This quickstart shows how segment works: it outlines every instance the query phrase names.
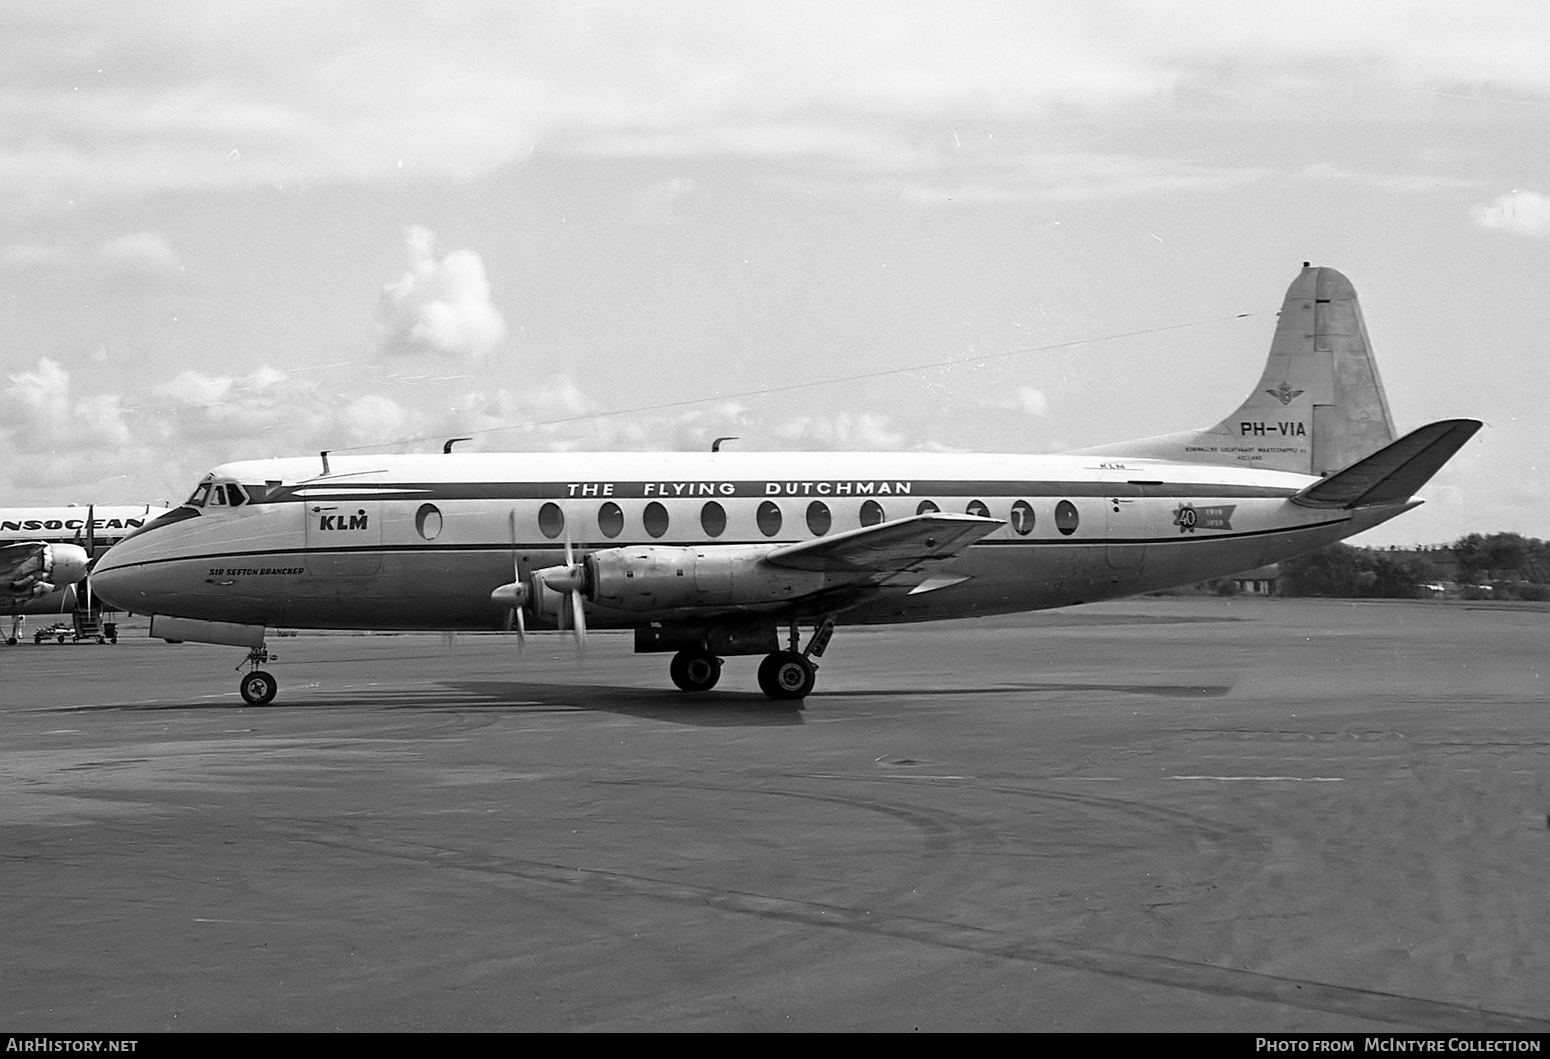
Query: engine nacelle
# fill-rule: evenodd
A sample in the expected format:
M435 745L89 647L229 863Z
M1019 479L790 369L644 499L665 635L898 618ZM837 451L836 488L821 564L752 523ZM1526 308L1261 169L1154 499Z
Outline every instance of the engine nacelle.
M776 545L722 546L704 547L631 546L598 551L586 557L585 596L600 606L631 612L644 613L678 608L744 606L781 603L818 592L827 584L823 572L784 569L761 562Z
M47 544L45 548L45 578L56 586L61 587L77 584L86 576L90 560L89 556L84 548L70 544Z
M39 597L76 584L85 577L90 559L83 547L71 544L35 544L37 551L8 573L10 594L25 597Z

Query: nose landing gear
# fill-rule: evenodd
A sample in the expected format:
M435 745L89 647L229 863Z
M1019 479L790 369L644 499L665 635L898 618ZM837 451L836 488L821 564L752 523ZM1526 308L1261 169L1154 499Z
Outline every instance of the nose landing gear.
M277 658L269 653L265 647L261 646L251 649L246 659L235 668L240 669L245 665L250 667L250 671L243 676L239 682L239 692L246 703L256 706L269 704L275 698L278 686L277 682L271 674L258 668L261 664Z

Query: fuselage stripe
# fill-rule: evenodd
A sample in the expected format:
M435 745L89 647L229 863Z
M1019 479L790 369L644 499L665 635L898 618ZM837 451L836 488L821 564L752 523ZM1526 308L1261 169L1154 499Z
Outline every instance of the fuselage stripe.
M561 552L565 546L559 540L450 544L421 543L400 545L365 545L357 547L285 548L235 552L212 552L127 562L114 569L144 568L171 563L244 561L280 556L375 555L382 557L398 554L462 553ZM1245 539L1321 529L1348 521L1348 517L1295 526L1241 532L1137 538L1088 537L980 540L965 550L1056 547L1085 548L1128 546L1192 545ZM572 542L572 547L580 551L589 552L621 547L695 547L762 544L775 545L793 543L800 539L763 539L678 541L664 540L596 543L590 542Z

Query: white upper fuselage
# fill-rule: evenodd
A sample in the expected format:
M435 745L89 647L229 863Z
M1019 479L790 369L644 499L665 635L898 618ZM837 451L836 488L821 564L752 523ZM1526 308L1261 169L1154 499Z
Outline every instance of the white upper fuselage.
M188 504L114 548L98 565L93 584L115 605L139 612L237 623L348 628L499 628L503 615L489 593L532 569L562 563L567 540L578 553L629 546L708 549L806 540L931 512L982 514L1005 523L951 561L952 586L929 592L884 588L844 612L844 622L910 621L1040 608L1113 597L1245 570L1361 531L1410 505L1351 512L1301 508L1287 499L1315 478L1286 472L1090 455L731 451L716 453L523 453L329 457L327 475L318 457L230 463L215 469ZM679 617L709 620L716 615L631 613L587 607L592 627L629 626Z

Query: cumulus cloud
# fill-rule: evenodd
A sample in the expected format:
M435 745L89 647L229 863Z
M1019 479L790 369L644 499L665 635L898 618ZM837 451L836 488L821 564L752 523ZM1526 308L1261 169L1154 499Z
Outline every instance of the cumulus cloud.
M354 399L344 408L341 418L350 440L357 444L380 443L403 435L411 420L411 413L396 401L383 395L371 394Z
M163 233L150 231L118 235L91 250L59 244L21 243L7 245L0 253L0 263L10 267L74 271L90 278L109 281L129 281L139 284L160 282L181 277L186 269Z
M1307 0L1290 20L1237 0L1062 3L880 3L515 5L497 0L460 5L456 19L409 7L384 20L356 0L323 5L242 5L166 0L157 4L97 5L87 20L61 20L45 5L8 12L8 60L0 69L0 126L14 132L0 148L0 190L32 205L202 189L394 181L410 176L476 180L525 157L540 143L549 151L622 156L752 155L824 159L876 170L926 172L955 156L919 148L923 135L975 116L1003 142L1097 113L1139 115L1192 107L1263 117L1268 106L1298 122L1324 101L1388 118L1397 106L1429 108L1463 97L1516 102L1550 93L1550 65L1542 60L1550 16L1542 4L1515 4L1510 16L1461 18L1457 5L1436 0L1368 4L1355 20L1343 2Z
M781 423L774 429L774 433L788 444L800 449L895 450L904 448L908 439L907 432L895 426L889 416L872 413L842 412L831 416L817 415L799 416Z
M427 353L459 357L478 357L490 351L505 335L505 320L490 300L490 289L481 258L471 250L460 250L437 260L433 233L416 225L406 230L409 270L384 287L379 306L380 349L387 354Z
M1498 196L1491 204L1479 204L1472 208L1473 219L1482 227L1525 236L1550 236L1550 197L1527 191L1514 191Z
M132 438L117 395L74 395L69 372L57 362L48 358L40 358L35 370L8 376L9 383L0 402L0 410L7 432L18 449L25 452L45 452L60 449L83 451L110 449L128 444Z
M157 279L177 276L183 272L183 265L161 232L148 231L124 235L104 243L97 251L97 259L108 274L137 279Z
M1047 417L1049 413L1049 404L1046 394L1040 389L1030 386L1022 386L1016 391L1013 407L1024 414L1039 417Z
M210 375L187 369L166 383L153 387L151 394L171 400L157 409L160 420L176 445L208 441L239 442L277 434L301 440L327 413L312 384L293 380L289 374L264 365L246 376Z

